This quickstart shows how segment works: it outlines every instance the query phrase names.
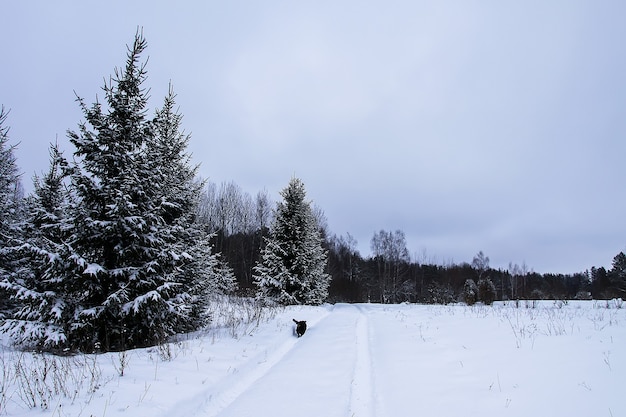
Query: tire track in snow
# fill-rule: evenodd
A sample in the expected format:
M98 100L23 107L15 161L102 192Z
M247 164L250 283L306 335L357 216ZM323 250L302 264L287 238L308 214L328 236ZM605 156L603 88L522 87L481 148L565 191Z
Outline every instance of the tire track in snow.
M223 382L218 384L222 387L216 392L213 386L192 397L180 402L174 407L161 414L165 417L191 417L200 415L204 417L215 417L232 403L266 374L292 350L298 341L296 337L291 337L268 355L266 350L243 365L247 369L241 373L232 374L224 378ZM307 324L313 326L327 318L332 310L327 314Z
M359 314L356 325L356 355L354 373L351 389L350 400L350 417L373 417L376 415L372 366L372 359L370 349L369 327L368 318L361 308L357 307Z

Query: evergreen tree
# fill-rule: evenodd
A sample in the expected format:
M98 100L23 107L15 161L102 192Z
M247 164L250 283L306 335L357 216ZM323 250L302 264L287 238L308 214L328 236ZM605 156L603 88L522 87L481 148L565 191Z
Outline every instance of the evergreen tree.
M606 269L603 267L597 268L592 266L591 271L591 291L593 299L599 299L607 297L607 291L610 291L610 286L611 284Z
M281 193L283 201L278 203L266 245L262 252L262 259L255 268L254 279L258 289L257 295L261 299L282 304L320 304L327 298L330 276L325 271L328 256L322 246L322 240L318 226L312 212L310 203L304 200L306 195L303 183L294 177Z
M623 253L625 252L621 252L615 256L612 261L612 268L608 273L608 277L610 282L612 297L623 297L626 293L626 254Z
M478 285L478 299L487 305L491 305L496 297L496 288L495 286L490 278L483 278L478 281L477 287Z
M190 297L190 320L184 330L190 330L205 323L208 318L205 314L210 296L215 293L229 293L237 287L233 275L212 251L209 232L196 221L196 215L204 181L198 181L196 177L198 166L191 166L191 155L186 152L190 136L184 134L181 130L182 115L177 112L174 92L171 85L162 107L157 110L153 125L155 134L154 145L147 157L147 162L153 164L152 171L161 178L155 188L155 204L166 226L164 237L180 256L175 261L179 263L178 269L182 272L180 279Z
M195 223L195 215L202 183L195 180L197 167L192 167L186 149L189 137L180 132L181 116L174 109L174 95L171 87L164 105L152 120L147 117L147 96L143 84L146 78L145 65L138 61L146 46L145 40L139 32L128 52L127 66L116 71L110 82L104 86L105 106L97 102L90 106L78 99L85 118L78 132L67 132L75 148L74 162L69 166L56 147L52 147L50 171L42 178L35 178L35 194L30 198L27 239L17 239L10 253L20 255L21 274L3 278L1 288L11 292L21 307L3 326L19 344L48 349L115 350L158 343L176 332L196 329L206 318L206 301L210 291L232 289L232 274L211 251L208 234ZM3 145L6 131L0 130Z
M467 305L474 305L478 299L478 287L476 283L473 279L466 279L463 289L463 298Z
M148 160L158 161L152 169L161 177L155 203L165 223L163 236L167 243L166 250L177 255L172 259L179 274L177 279L185 290L190 308L187 314L188 319L178 331L190 331L206 324L209 318L207 314L210 297L216 290L215 277L219 262L219 256L212 253L211 236L197 221L196 215L204 181L197 181L196 176L198 166L191 166L191 155L186 152L190 136L183 133L180 128L182 117L175 108L175 96L171 84L163 106L157 110L154 122L155 132L154 157L148 156Z
M80 283L79 308L73 316L71 347L92 348L96 345L108 350L153 344L182 329L193 327L190 316L192 296L187 291L190 285L186 267L191 256L180 243L180 232L184 227L189 211L178 196L193 204L192 192L180 191L189 185L188 177L177 179L181 188L173 190L172 168L181 160L176 157L184 147L165 152L179 136L166 137L161 133L173 119L158 115L154 121L146 117L147 95L143 85L146 78L145 64L140 64L139 59L147 46L142 34L137 34L123 69L116 70L113 79L103 87L107 109L97 102L89 107L79 98L86 121L79 126L79 132L69 132L70 141L74 144L76 161L71 170L71 187L77 198L72 215L74 220L72 241L74 253L71 258L81 269L80 273L64 277L68 281ZM192 175L193 169L183 174Z
M176 96L171 85L170 86L162 108L158 109L153 123L155 136L153 145L147 154L146 163L150 164L154 173L160 177L160 182L152 186L158 197L157 202L162 217L167 224L174 224L178 221L193 223L196 212L200 194L204 186L204 181L196 181L196 177L198 166L191 166L191 155L187 153L187 149L190 137L181 131L182 115L177 112L175 100Z
M20 239L23 233L22 227L23 205L23 195L15 152L15 145L9 145L9 127L5 125L8 114L2 105L0 109L0 284L16 279L20 271L20 262L16 255L14 248L20 244ZM13 308L8 296L4 291L5 283L0 288L0 319Z
M69 325L75 306L68 294L71 290L67 285L72 283L62 278L72 272L77 273L76 266L71 260L73 251L67 240L71 234L71 223L67 217L69 196L64 183L66 163L56 145L50 147L51 162L49 171L42 177L34 177L34 194L28 197L24 239L21 245L15 248L15 252L23 260L20 277L4 282L5 287L20 306L10 319L6 320L2 328L18 345L40 349L53 349L62 347L66 344Z

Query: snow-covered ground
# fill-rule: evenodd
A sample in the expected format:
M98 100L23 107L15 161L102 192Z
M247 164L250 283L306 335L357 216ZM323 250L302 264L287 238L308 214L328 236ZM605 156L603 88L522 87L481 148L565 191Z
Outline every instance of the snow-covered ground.
M572 416L617 417L626 415L623 384L626 373L626 307L615 301L543 302L534 306L530 303L467 307L463 305L439 306L411 305L340 304L317 307L291 307L274 311L256 324L228 326L192 336L166 346L131 351L124 354L81 355L67 358L21 354L5 349L0 359L2 363L0 413L15 416L161 416L165 417L222 416L361 416L365 417L430 416ZM293 318L308 321L308 330L302 338L295 337Z

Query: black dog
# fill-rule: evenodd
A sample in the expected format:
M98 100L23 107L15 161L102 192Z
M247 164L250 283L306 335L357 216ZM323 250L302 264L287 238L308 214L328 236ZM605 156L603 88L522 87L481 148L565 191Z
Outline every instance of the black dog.
M307 326L306 321L298 321L294 319L293 320L296 324L296 332L298 337L301 337L305 332L307 328Z

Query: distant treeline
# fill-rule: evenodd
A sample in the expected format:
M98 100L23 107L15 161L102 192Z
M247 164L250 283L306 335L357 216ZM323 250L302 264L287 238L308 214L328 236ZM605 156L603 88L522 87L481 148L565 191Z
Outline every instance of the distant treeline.
M371 239L372 256L363 257L357 249L357 243L352 236L337 236L328 231L327 222L321 209L316 208L316 214L328 253L327 273L332 277L329 292L329 302L367 302L398 303L402 302L447 303L464 300L464 286L467 280L479 281L484 278L494 283L496 300L555 299L599 299L623 297L626 278L626 258L622 252L616 256L611 269L593 267L589 270L572 274L536 273L524 265L510 264L507 270L489 268L489 259L480 251L471 263L436 265L410 259L403 231L378 231ZM214 252L218 252L233 270L239 285L239 291L245 295L253 295L255 291L252 275L272 219L273 202L265 190L252 197L233 182L218 184L208 182L205 186L198 212L198 220L213 233Z

